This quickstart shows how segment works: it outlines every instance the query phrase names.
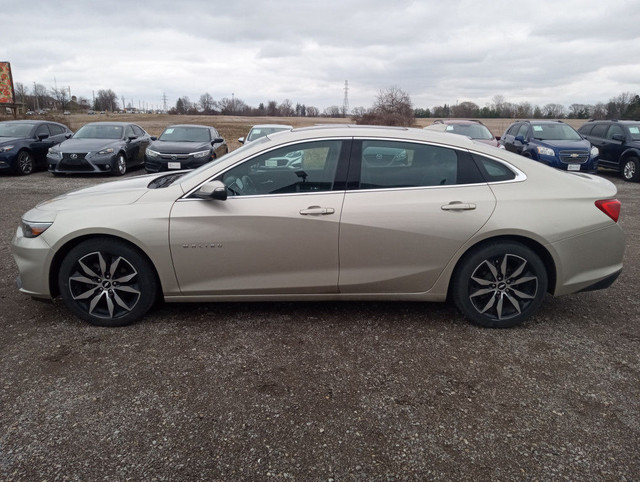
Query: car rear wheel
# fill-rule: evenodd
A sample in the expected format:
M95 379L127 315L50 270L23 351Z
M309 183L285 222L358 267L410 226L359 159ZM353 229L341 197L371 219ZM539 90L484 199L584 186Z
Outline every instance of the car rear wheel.
M545 267L538 255L524 245L509 241L501 241L491 244L487 244L471 252L462 259L454 276L452 288L452 296L456 305L466 318L473 323L484 327L503 328L513 327L520 324L533 315L541 305L547 289L548 279Z
M623 161L622 170L622 174L623 178L627 181L635 181L637 182L640 178L640 162L638 158L634 157L629 157Z
M125 154L119 153L114 163L113 172L118 176L122 176L126 173L127 169L126 159L124 155Z
M31 153L23 150L18 155L16 163L15 170L18 175L27 175L32 173L34 169L34 159Z
M60 267L58 279L61 296L66 306L80 318L94 325L111 327L128 325L142 318L155 302L158 291L158 284L154 269L145 256L133 247L121 241L109 239L93 239L81 243L75 247L65 256Z

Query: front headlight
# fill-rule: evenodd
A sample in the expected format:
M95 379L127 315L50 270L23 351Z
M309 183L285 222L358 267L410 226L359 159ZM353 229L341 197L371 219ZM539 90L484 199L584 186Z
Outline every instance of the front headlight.
M191 155L195 158L200 158L205 157L210 155L210 151L208 150L204 151L202 151L191 153Z
M55 158L60 159L62 158L62 153L58 150L52 147L48 149L48 154Z
M593 146L591 147L590 153L591 157L595 157L599 155L599 149L597 147Z
M156 151L152 150L149 148L147 148L146 151L146 155L149 157L156 157L160 155L160 153Z
M553 149L546 147L539 146L538 148L537 146L537 150L539 154L549 156L555 156L555 153Z
M107 148L97 152L98 155L112 154L114 151L114 149L112 148Z
M7 152L13 149L14 147L14 145L8 145L6 146L1 146L0 149L0 153L5 152Z
M22 231L24 237L29 238L34 238L40 235L54 223L50 222L33 222L22 219L21 223L21 227Z

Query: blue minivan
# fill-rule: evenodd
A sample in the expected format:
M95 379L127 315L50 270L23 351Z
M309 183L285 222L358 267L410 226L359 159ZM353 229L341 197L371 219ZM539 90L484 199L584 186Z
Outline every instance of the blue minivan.
M596 173L598 167L599 153L598 148L593 146L574 129L569 125L561 121L545 120L525 120L516 122L510 125L501 138L500 142L506 150L513 152L562 170Z

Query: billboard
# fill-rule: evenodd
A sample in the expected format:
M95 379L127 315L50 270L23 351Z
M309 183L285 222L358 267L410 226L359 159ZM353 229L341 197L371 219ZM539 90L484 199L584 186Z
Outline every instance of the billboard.
M14 104L15 102L13 83L11 72L10 63L8 62L0 61L0 104Z

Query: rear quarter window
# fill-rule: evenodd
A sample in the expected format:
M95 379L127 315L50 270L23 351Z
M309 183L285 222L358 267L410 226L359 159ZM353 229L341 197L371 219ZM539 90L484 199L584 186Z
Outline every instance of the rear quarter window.
M477 164L486 182L499 182L512 180L516 178L516 174L509 167L502 163L481 155L473 154L473 158Z

